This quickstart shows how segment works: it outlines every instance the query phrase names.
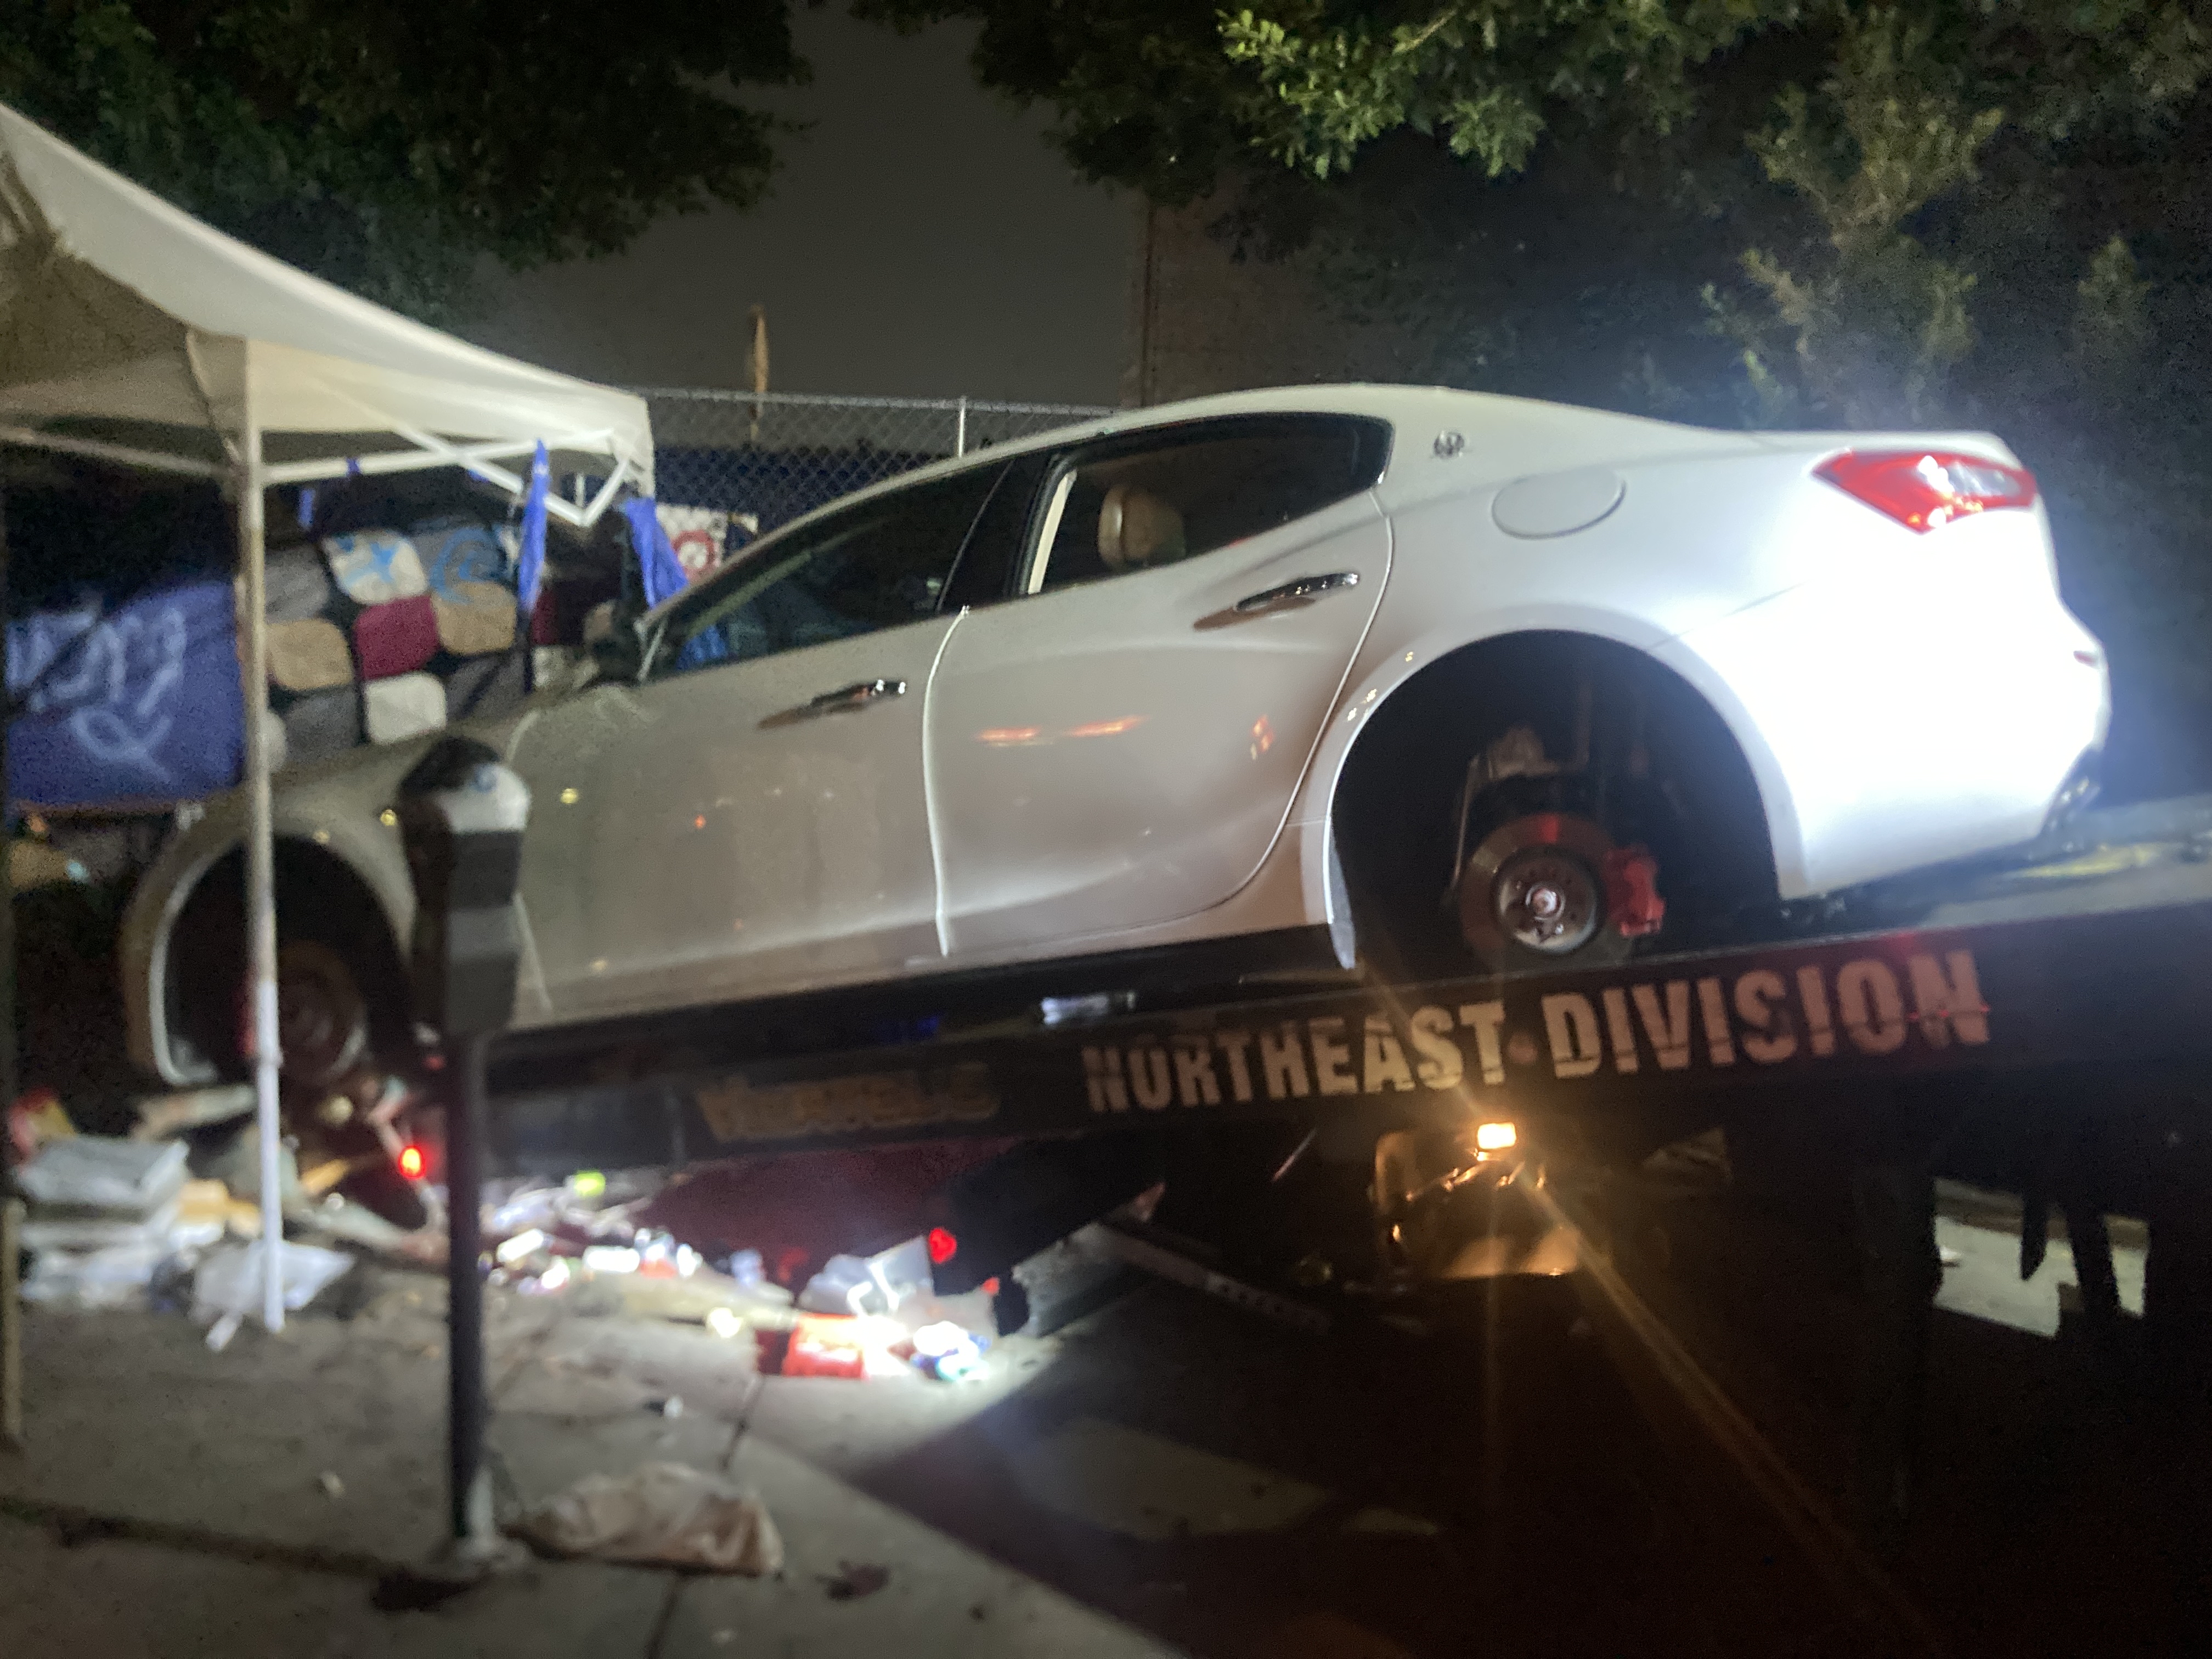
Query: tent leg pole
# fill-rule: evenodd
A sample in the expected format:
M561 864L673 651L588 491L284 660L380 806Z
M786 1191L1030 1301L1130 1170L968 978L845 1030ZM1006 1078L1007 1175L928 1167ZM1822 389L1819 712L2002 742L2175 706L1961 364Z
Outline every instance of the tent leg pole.
M21 1355L21 1316L17 1276L22 1205L13 1194L14 1145L7 1116L18 1096L15 953L12 878L12 825L9 821L6 783L7 735L13 708L0 708L0 1447L20 1449L23 1443ZM8 552L4 488L0 488L0 617L4 617L8 586Z
M279 1066L272 811L264 717L267 679L265 508L260 436L248 403L239 479L238 517L245 589L241 662L248 826L246 851L252 1060L256 1088L264 1278L263 1323L272 1333L283 1328L283 1199L280 1167Z

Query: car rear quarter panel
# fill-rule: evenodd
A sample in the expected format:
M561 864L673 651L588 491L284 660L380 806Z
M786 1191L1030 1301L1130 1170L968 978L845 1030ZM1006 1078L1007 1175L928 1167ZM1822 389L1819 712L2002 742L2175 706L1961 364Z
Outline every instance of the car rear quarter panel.
M1360 730L1409 679L1444 654L1486 641L1535 630L1582 634L1649 653L1684 631L1750 605L1804 577L1787 520L1809 463L1742 436L1658 428L1675 439L1670 452L1615 465L1626 487L1619 507L1597 524L1570 535L1528 539L1506 534L1493 521L1491 507L1501 488L1539 469L1490 467L1465 489L1443 495L1420 490L1394 517L1398 551L1390 585L1292 817L1302 826L1326 826L1338 778ZM1753 714L1723 684L1693 667L1685 675L1731 728L1760 788L1778 861L1797 860L1797 833L1789 787ZM1327 892L1327 837L1306 836L1301 854L1310 903ZM1592 465L1594 455L1552 450L1568 466Z

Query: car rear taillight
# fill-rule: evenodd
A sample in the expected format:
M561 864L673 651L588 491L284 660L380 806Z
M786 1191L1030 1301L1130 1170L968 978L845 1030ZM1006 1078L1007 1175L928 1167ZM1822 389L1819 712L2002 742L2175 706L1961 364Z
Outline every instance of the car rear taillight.
M1845 452L1816 468L1816 474L1857 499L1917 532L1924 532L1964 516L1991 509L2028 507L2037 497L2035 480L2027 471L1981 457L1942 451L1909 450L1884 452Z

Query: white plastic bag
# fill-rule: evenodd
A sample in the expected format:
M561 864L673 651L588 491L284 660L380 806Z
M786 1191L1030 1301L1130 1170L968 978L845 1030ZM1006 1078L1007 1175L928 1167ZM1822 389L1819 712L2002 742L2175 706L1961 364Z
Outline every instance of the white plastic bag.
M658 1462L641 1466L624 1478L591 1474L519 1519L512 1528L517 1535L550 1554L690 1567L759 1577L781 1571L784 1558L781 1539L763 1506L723 1478L681 1464Z
M165 1202L183 1187L187 1151L181 1142L149 1143L92 1136L71 1136L51 1141L16 1174L25 1196L41 1205L145 1213Z
M258 1242L228 1244L211 1252L199 1265L193 1281L194 1313L199 1317L256 1315L263 1307L264 1243ZM314 1246L285 1243L279 1260L283 1275L283 1305L288 1311L299 1311L353 1265L353 1256Z
M867 1258L833 1255L805 1285L798 1301L802 1310L830 1314L891 1315L915 1297L929 1295L933 1286L926 1239L918 1237Z

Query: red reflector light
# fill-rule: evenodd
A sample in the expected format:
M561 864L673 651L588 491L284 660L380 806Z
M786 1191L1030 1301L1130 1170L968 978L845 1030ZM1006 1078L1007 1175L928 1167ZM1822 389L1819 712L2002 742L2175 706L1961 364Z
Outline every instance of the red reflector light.
M954 1234L942 1227L931 1228L927 1235L926 1245L932 1265L942 1265L951 1261L959 1249L958 1243Z
M1858 500L1922 533L1963 516L1990 509L2029 507L2037 497L2033 477L2024 470L1976 456L1948 452L1917 450L1875 453L1845 452L1816 468L1816 474Z
M410 1180L421 1178L427 1165L427 1160L422 1147L409 1144L401 1149L398 1160L399 1169L403 1175Z

